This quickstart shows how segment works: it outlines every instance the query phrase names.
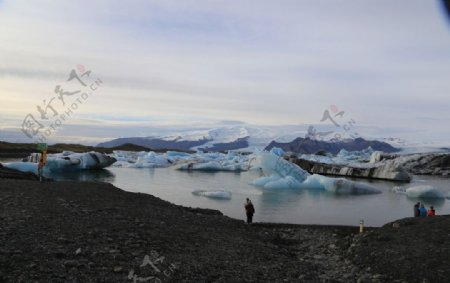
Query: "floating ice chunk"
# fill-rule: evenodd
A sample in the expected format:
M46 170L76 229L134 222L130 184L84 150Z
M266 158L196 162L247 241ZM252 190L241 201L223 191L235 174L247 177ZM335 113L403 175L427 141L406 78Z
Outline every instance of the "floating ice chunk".
M266 177L261 177L253 181L253 184L261 187L274 189L301 188L317 190L322 190L338 194L370 194L381 193L378 189L369 185L362 183L350 181L342 178L331 178L323 176L317 174L311 175L307 172L296 165L272 153L264 152L257 156L255 164L253 168L260 168L265 176Z
M264 187L267 183L275 181L280 179L280 177L271 175L273 176L264 176L256 179L251 183L256 186Z
M370 157L370 161L368 162L372 163L376 163L381 161L383 152L380 151L376 151L372 153Z
M116 159L104 154L96 152L82 153L64 152L60 154L54 154L48 155L47 162L45 170L55 171L62 170L70 170L93 169L101 169L107 167L116 162Z
M114 163L117 160L113 158L101 153L96 152L82 153L73 153L75 152L64 151L63 153L53 154L49 154L47 158L47 162L44 168L44 173L47 172L66 171L92 169L99 169L104 168ZM25 172L37 173L37 163L33 162L15 162L7 165L7 167ZM31 158L34 160L34 153Z
M312 174L314 175L309 176L306 180L302 185L303 188L314 189L323 189L328 192L336 194L350 194L354 195L365 194L373 194L382 193L379 189L364 183L356 182L352 181L342 178L332 178L316 174Z
M282 177L291 176L300 183L304 181L310 174L306 171L302 169L298 166L288 161L283 158L271 153L267 152L263 152L256 157L256 161L254 167L262 169L263 173L267 176L276 175L274 176Z
M113 156L120 161L113 165L117 167L138 168L146 168L163 167L167 167L173 165L174 161L173 161L168 157L166 155L158 154L152 151L148 152L136 152L118 151L114 151Z
M339 159L347 161L356 161L369 160L374 151L373 150L370 146L369 147L360 151L348 151L344 149L341 149L336 156L337 159Z
M270 153L274 154L280 157L282 157L284 154L285 153L283 149L277 147L273 147L270 151Z
M178 169L183 170L217 171L241 171L248 170L248 164L249 156L240 154L235 152L230 152L226 154L214 152L208 153L199 152L191 154L182 152L170 151L165 153L145 152L141 152L137 153L133 152L115 151L112 155L120 161L115 164L116 167L146 168L149 167L167 167L179 164Z
M201 190L197 190L192 192L192 194L199 196L202 196L210 198L225 199L231 199L232 193L228 191L218 190L220 191L212 191Z
M418 186L414 186L406 189L406 195L411 198L428 198L445 199L446 197L443 192L436 188L432 186L428 185L422 185Z
M220 162L216 161L208 161L210 162L199 163L195 163L191 162L180 165L177 169L180 170L188 170L203 171L207 172L228 171L233 171L237 172L245 170L244 166L241 164L221 164Z
M167 151L166 154L167 157L172 158L190 158L192 155L188 153L183 152L171 151Z
M279 178L276 180L271 181L267 182L264 186L264 188L273 189L297 189L301 187L301 183L297 181L294 177L290 176L285 176L287 177Z
M36 174L38 174L38 165L37 163L29 162L12 162L8 163L3 163L4 166L8 168L17 170L23 172L30 172Z
M407 195L406 194L406 189L403 187L399 186L395 186L392 188L392 192L399 194Z

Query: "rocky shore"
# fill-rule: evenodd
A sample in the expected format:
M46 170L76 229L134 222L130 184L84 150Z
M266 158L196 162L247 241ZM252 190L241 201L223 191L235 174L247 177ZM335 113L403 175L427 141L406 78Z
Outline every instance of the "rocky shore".
M247 225L242 221L223 216L219 211L177 206L150 195L126 192L106 183L50 182L41 183L31 180L0 178L0 282L445 282L450 276L449 264L450 216L419 219L406 219L378 228L369 229L363 234L358 234L358 227L273 224L262 223Z

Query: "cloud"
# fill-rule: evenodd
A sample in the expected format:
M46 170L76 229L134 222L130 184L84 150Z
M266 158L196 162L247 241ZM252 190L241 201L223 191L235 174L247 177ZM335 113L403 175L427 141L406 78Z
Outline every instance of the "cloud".
M418 115L447 118L449 101L450 45L449 29L438 2L414 0L361 2L339 0L331 3L323 0L313 1L183 1L38 1L11 0L0 2L0 99L4 116L19 117L36 110L36 105L52 96L55 85L64 83L71 69L82 63L105 82L102 92L88 101L77 113L78 117L123 117L159 117L169 124L180 116L220 120L234 119L259 124L315 123L330 104L339 105L360 123L368 125L418 127L407 122ZM19 119L8 126L20 125Z

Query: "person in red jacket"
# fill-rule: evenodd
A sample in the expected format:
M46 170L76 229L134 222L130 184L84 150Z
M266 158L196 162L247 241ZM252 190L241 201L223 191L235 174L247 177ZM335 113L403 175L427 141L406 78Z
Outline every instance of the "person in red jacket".
M427 216L435 216L435 211L433 206L430 206L430 208L427 213Z
M247 224L251 224L252 222L253 215L255 212L254 206L249 198L246 199L245 209L247 217Z

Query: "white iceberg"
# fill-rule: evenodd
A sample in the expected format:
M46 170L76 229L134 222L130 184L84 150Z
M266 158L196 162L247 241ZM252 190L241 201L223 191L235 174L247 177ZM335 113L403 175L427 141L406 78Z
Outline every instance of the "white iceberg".
M5 167L23 172L30 172L36 174L38 174L38 164L33 162L10 162L8 163L2 163Z
M428 198L441 199L445 199L446 197L444 193L438 189L432 186L428 185L419 185L421 186L416 186L410 187L406 189L406 195L410 198Z
M340 178L331 178L316 174L312 175L298 166L276 155L269 152L263 152L256 157L252 170L258 169L262 172L263 176L253 181L252 184L265 188L278 189L296 189L300 188L316 190L321 190L337 194L371 194L380 193L380 190L364 183L355 182Z
M397 193L395 194L399 194L406 195L406 189L404 187L400 186L395 186L392 188L392 192Z
M141 168L145 168L166 167L171 166L174 162L170 158L163 154L158 154L152 151L148 152L141 151L141 152L118 151L114 151L112 156L118 160L114 165L116 167Z
M180 165L177 168L177 170L198 171L210 172L225 171L229 171L236 172L243 171L247 170L246 166L239 164L221 163L217 161L211 161L207 162L201 162L197 163L191 162Z
M382 192L376 188L365 183L351 181L343 178L331 178L316 174L312 174L314 175L309 176L306 180L302 185L302 187L312 189L323 189L328 192L336 194L350 194L354 195L365 194L376 194Z
M218 190L220 191L212 191L201 190L197 190L192 192L192 194L199 196L202 196L210 198L223 199L231 199L232 193L228 191Z
M276 155L282 157L285 153L283 149L277 147L273 147L270 151L271 153Z
M344 161L366 161L370 160L371 156L374 152L372 148L369 146L368 148L358 151L348 151L344 149L341 149L336 156L336 158L341 160Z
M44 173L48 172L69 171L96 169L101 169L109 166L117 160L104 154L96 152L82 153L76 153L68 151L64 151L63 153L55 154L49 154L47 157L47 162L44 168ZM17 162L5 163L4 166L9 168L18 170L24 172L31 172L37 174L37 169L38 165L36 162L35 153L29 157L23 162Z
M246 155L242 155L235 152L230 152L226 154L215 152L207 153L199 152L190 154L190 153L171 151L167 151L166 153L144 152L138 152L114 151L112 156L118 160L114 166L118 167L141 168L167 167L177 165L177 169L182 170L216 171L243 171L248 170L248 163L249 157Z

